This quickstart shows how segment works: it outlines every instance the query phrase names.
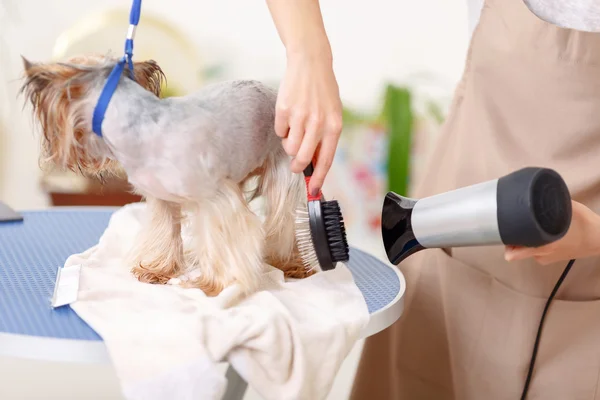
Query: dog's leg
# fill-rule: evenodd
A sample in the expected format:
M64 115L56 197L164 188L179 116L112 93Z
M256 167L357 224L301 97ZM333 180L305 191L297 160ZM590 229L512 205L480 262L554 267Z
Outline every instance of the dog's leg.
M215 196L199 202L190 215L193 233L194 247L201 276L187 285L199 288L210 296L215 296L232 283L236 283L240 285L244 294L250 293L257 288L263 268L263 253L264 237L260 219L248 206L244 198L241 185L231 181L225 181L218 188Z
M181 208L179 204L165 201L150 197L146 197L148 215L146 223L143 227L137 239L137 244L131 255L133 267L132 272L136 278L142 282L164 284L170 279L177 276L183 266L183 247L181 233Z
M306 208L306 192L303 174L293 174L289 168L289 161L283 150L273 154L267 161L260 178L260 194L264 196L266 209L265 222L266 247L265 251L267 263L283 271L286 277L295 278L304 278L313 274L315 272L306 268L301 260L297 246L295 232L295 223L297 208Z

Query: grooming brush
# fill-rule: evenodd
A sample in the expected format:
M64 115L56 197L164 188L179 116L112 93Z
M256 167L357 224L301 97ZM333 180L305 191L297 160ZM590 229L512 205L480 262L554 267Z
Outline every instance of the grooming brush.
M312 162L304 171L307 193L307 210L302 209L297 211L296 226L296 238L300 255L307 270L313 270L319 265L323 271L335 269L337 262L345 262L349 260L349 247L347 241L345 227L340 207L337 200L325 201L321 191L315 196L311 196L308 190L310 179L313 173L313 167Z

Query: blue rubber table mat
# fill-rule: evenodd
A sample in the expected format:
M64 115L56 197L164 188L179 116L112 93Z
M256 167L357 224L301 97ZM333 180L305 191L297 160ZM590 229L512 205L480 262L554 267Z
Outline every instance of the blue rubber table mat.
M50 302L54 289L57 268L62 267L70 255L83 252L96 244L106 228L113 211L109 210L69 210L40 211L22 212L25 221L0 223L0 332L27 335L57 338L85 340L102 340L69 306L51 309ZM352 248L348 265L358 287L361 291L371 314L384 307L394 300L400 290L400 282L395 272L379 260L361 251Z

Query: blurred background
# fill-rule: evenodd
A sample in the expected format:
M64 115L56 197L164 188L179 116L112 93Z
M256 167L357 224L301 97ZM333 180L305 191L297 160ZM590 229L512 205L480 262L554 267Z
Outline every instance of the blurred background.
M339 200L348 230L350 244L383 258L379 240L379 213L383 197L388 189L407 195L446 116L453 91L462 71L470 32L466 4L463 0L394 1L384 0L322 0L321 5L326 27L334 53L335 70L345 108L343 132L335 161L324 188L326 197ZM93 52L121 54L128 25L129 0L0 0L0 200L17 209L30 209L66 205L120 205L140 200L131 195L126 182L115 180L104 186L61 171L41 171L38 164L39 134L33 127L30 115L18 93L22 80L22 55L33 61L59 60L74 54ZM143 0L141 21L136 34L134 60L153 58L165 69L168 78L165 95L184 95L216 80L245 78L258 79L277 86L285 68L285 53L264 1L232 0L195 1L187 0ZM22 371L23 381L11 381L4 389L7 398L119 399L116 379L108 367L74 367L0 359L0 376L8 371ZM340 372L329 399L347 399L362 344L358 343ZM77 375L74 386L64 386L63 374ZM246 399L259 399L250 389Z

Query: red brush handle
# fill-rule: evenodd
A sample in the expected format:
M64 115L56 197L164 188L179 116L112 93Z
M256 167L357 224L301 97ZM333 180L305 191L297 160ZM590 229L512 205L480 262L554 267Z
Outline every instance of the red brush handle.
M322 200L322 192L319 190L318 194L316 196L312 196L309 191L309 186L310 178L312 177L305 177L306 186L307 192L308 193L307 196L308 201L311 201Z
M304 172L305 177L306 189L308 194L307 197L308 201L315 201L322 200L322 193L320 189L318 193L316 196L311 195L310 191L309 190L309 185L314 169L312 161L305 169L303 172Z

